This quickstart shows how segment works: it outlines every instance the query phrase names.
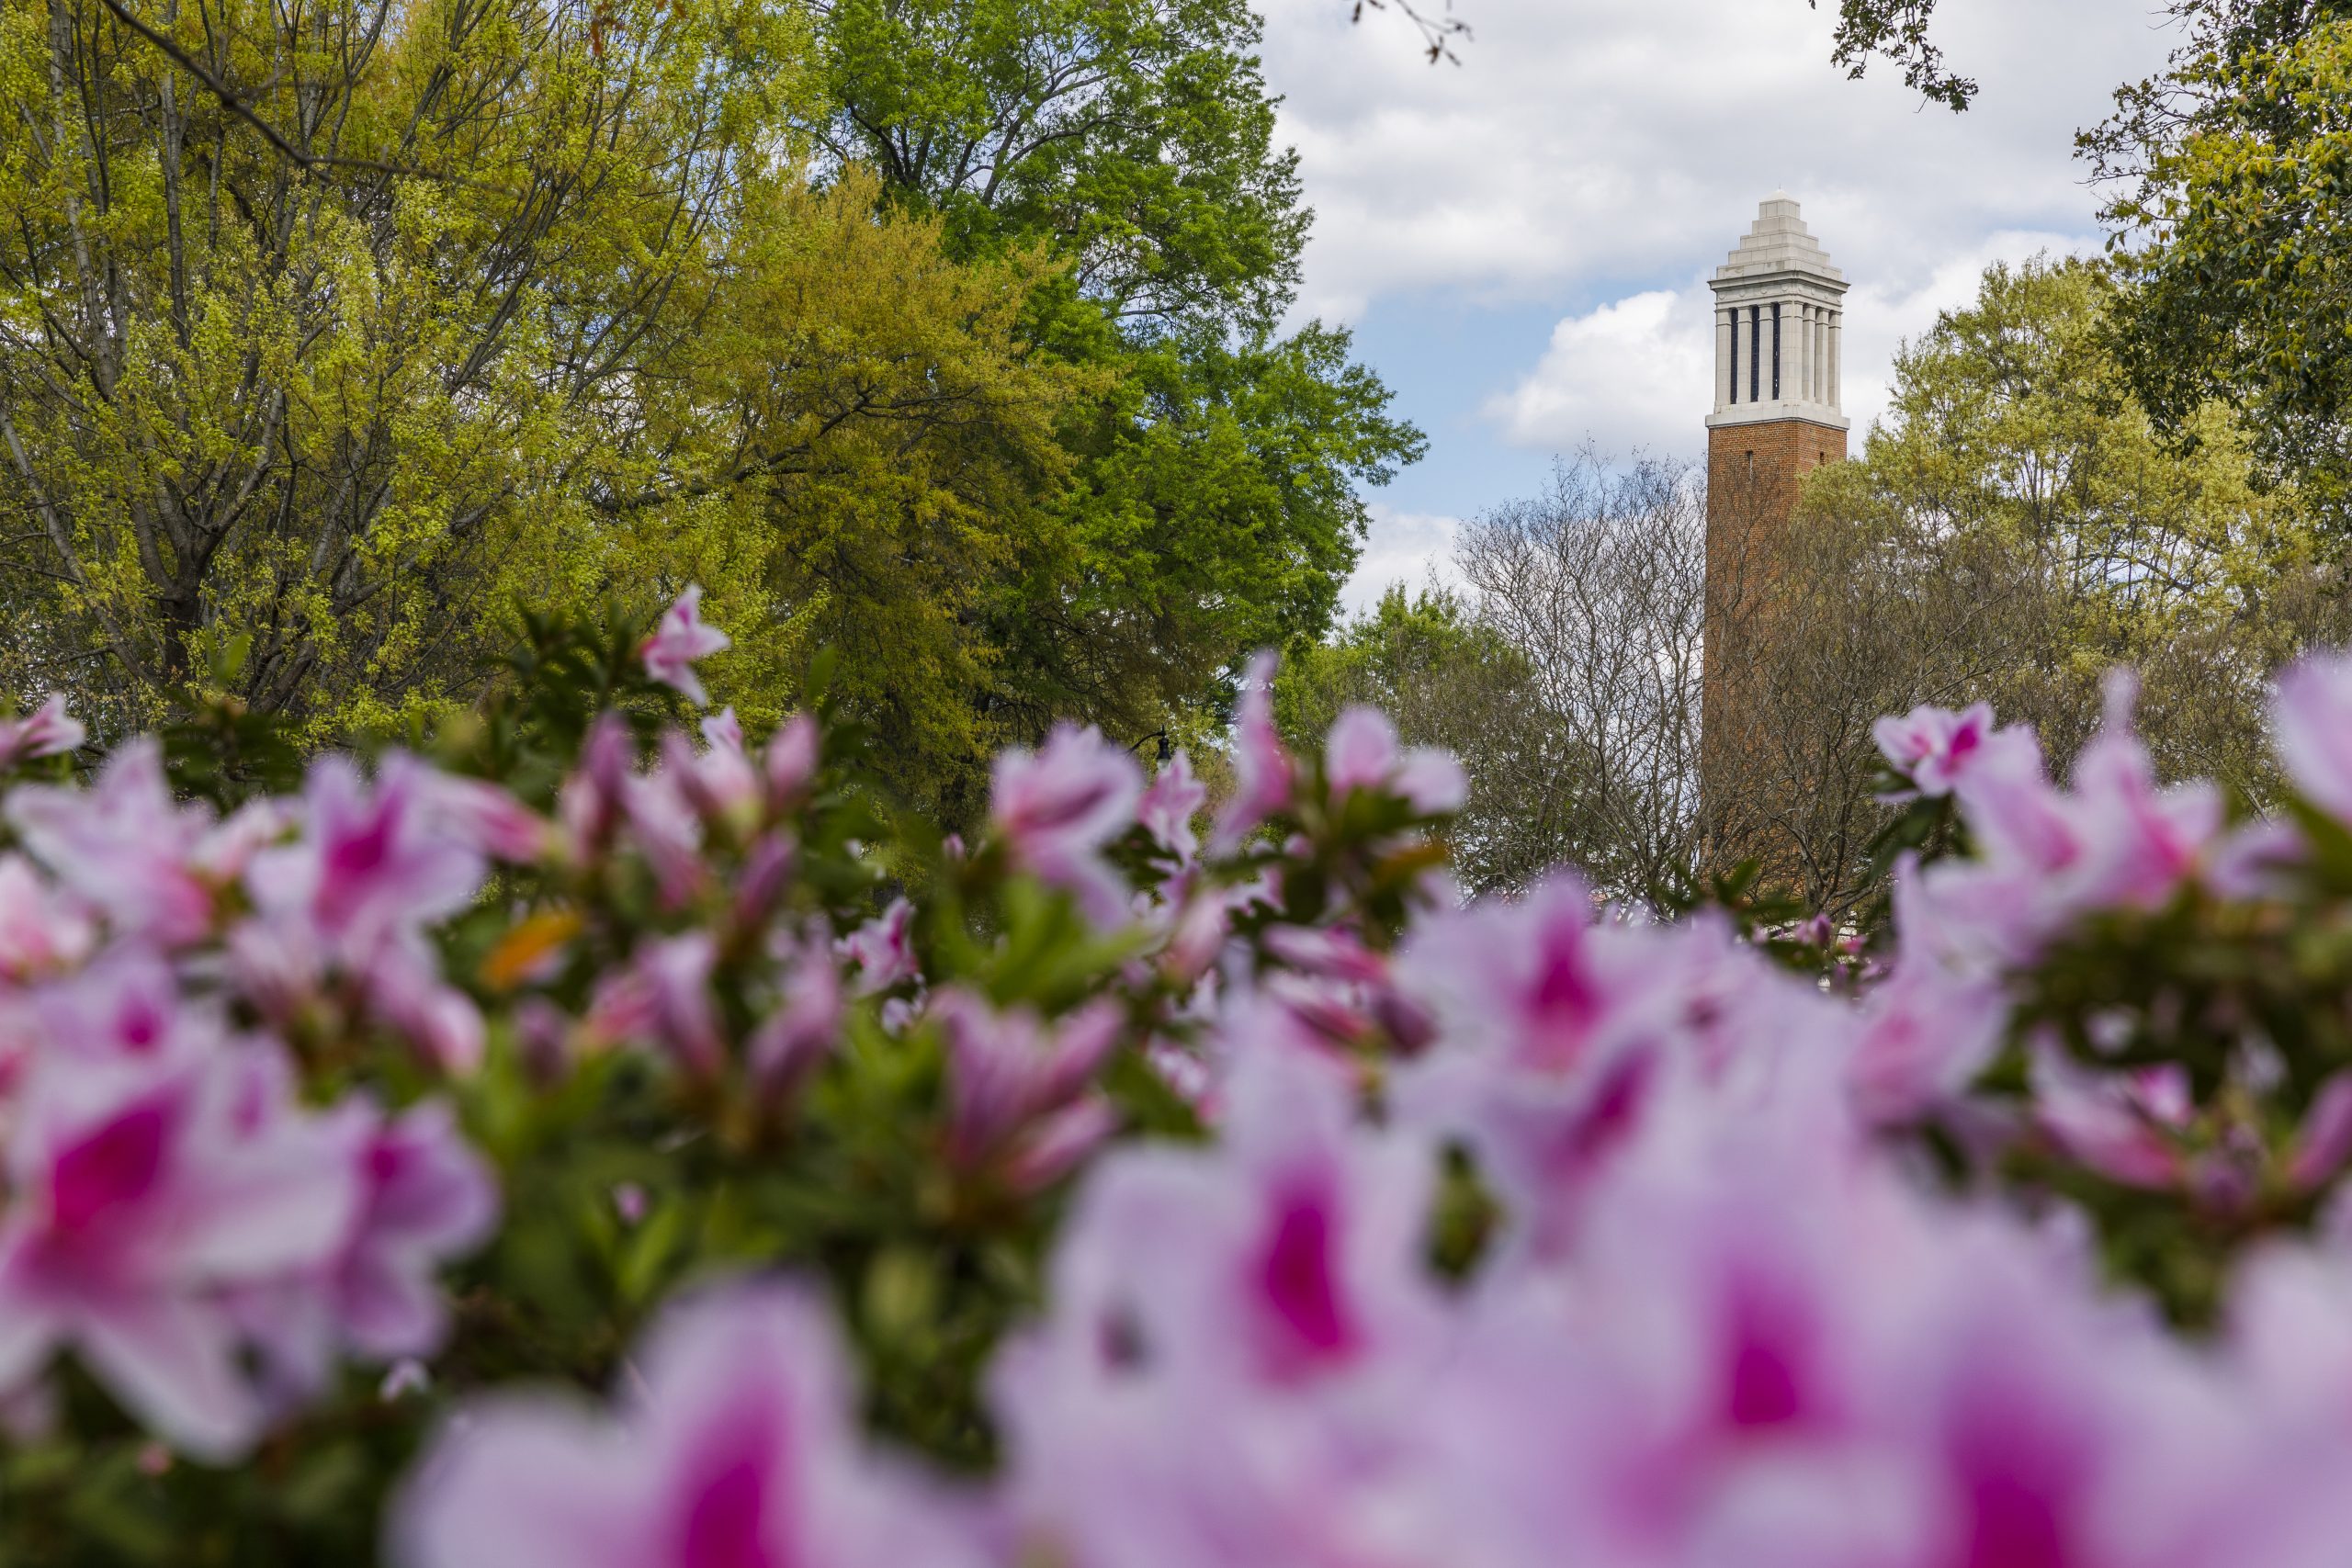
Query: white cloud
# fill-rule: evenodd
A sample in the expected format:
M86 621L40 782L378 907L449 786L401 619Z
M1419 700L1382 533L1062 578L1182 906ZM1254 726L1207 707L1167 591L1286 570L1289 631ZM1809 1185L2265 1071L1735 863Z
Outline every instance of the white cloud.
M1606 455L1623 457L1639 450L1671 452L1690 449L1697 422L1709 409L1712 316L1702 290L1644 292L1559 321L1539 363L1511 389L1490 398L1482 411L1514 446L1557 452L1591 444Z
M1346 0L1262 0L1268 21L1265 58L1317 218L1303 308L1346 319L1383 294L1433 288L1479 298L1532 298L1690 274L1728 249L1769 190L1788 187L1851 276L1916 289L1946 256L1998 230L2088 231L2093 202L2071 153L2073 131L2104 115L2114 85L2154 69L2176 36L2153 26L2152 0L1983 0L1938 14L1948 58L1984 81L1978 106L1964 116L1922 106L1883 65L1855 84L1828 63L1833 9L1795 0L1455 0L1477 31L1461 67L1427 65L1392 13L1350 27Z
M1458 586L1459 580L1452 566L1452 548L1463 521L1453 516L1400 511L1375 501L1372 503L1369 536L1356 570L1341 592L1344 611L1356 614L1372 608L1389 587L1399 582L1416 591L1433 582Z
M1513 446L1555 453L1591 444L1606 455L1695 453L1702 441L1702 421L1711 406L1712 309L1704 281L1696 280L1679 291L1645 291L1560 321L1538 363L1508 389L1489 398L1481 411ZM1858 284L1848 298L1843 410L1855 425L1855 442L1888 405L1895 350L1930 329L1939 314L1973 299L1983 271L1996 259L2018 263L2041 254L2062 254L2087 248L2081 239L2050 233L2006 232L1991 236L1942 262L1916 286Z

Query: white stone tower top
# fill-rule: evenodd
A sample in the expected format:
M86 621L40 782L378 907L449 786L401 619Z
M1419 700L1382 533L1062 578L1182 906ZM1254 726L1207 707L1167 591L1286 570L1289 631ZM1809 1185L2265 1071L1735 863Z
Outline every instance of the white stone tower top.
M1714 408L1710 427L1796 418L1845 431L1850 423L1841 413L1842 299L1849 285L1804 223L1798 203L1780 191L1761 203L1757 221L1710 281L1715 299L1717 344Z

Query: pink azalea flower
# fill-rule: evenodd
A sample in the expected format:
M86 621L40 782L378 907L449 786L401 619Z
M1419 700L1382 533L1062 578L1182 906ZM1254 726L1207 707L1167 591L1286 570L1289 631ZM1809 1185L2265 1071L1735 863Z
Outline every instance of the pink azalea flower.
M463 1141L446 1105L431 1100L391 1119L368 1099L359 1095L339 1104L325 1119L356 1182L360 1200L351 1224L333 1255L313 1270L239 1292L233 1303L238 1323L262 1348L274 1395L280 1404L308 1403L327 1387L339 1351L382 1362L429 1356L439 1349L447 1330L447 1309L435 1276L443 1265L475 1249L493 1229L499 1206L497 1189L486 1163Z
M298 818L301 835L294 843L257 852L246 868L245 880L256 908L267 914L298 920L318 932L346 964L361 968L388 942L402 940L469 906L486 873L481 852L447 829L448 818L436 808L451 798L444 777L410 757L388 758L374 785L367 784L348 758L322 757L310 770Z
M578 763L559 789L557 814L566 850L574 859L588 860L604 852L624 819L624 798L631 784L636 750L626 722L610 711L601 714L590 727Z
M2238 1440L2239 1452L2223 1446L2219 1465L2209 1443L2191 1483L2222 1500L2201 1541L2204 1562L2279 1564L2283 1568L2332 1568L2352 1533L2352 1506L2340 1481L2352 1459L2352 1319L2343 1305L2352 1295L2352 1269L2339 1250L2275 1245L2257 1250L2236 1269L2222 1344L2232 1407L2211 1413L2208 1425Z
M1903 717L1881 717L1873 727L1874 739L1893 768L1910 781L1915 794L1933 799L1948 795L1968 773L1987 763L1988 755L2007 748L2017 751L2034 745L2028 730L1996 731L1992 707L1981 702L1960 713L1932 705L1920 705ZM1996 766L2010 759L1995 759Z
M552 847L553 830L548 823L498 784L420 765L416 776L424 796L424 812L429 820L481 855L517 864L535 863Z
M1427 1378L1442 1346L1436 1299L1420 1263L1430 1169L1420 1149L1353 1131L1328 1077L1277 1055L1258 1053L1237 1083L1226 1146L1213 1153L1130 1147L1101 1166L1081 1193L1054 1264L1051 1314L1042 1330L1003 1354L992 1386L1011 1455L1011 1501L1023 1535L1048 1558L1117 1568L1180 1568L1206 1562L1440 1563L1446 1559L1405 1552L1394 1534L1399 1502L1416 1491L1415 1469L1401 1460L1434 1392Z
M1155 841L1173 854L1180 863L1190 863L1197 852L1199 840L1191 822L1208 796L1206 787L1194 776L1186 753L1180 749L1159 772L1139 802L1138 818Z
M1049 885L1072 892L1091 919L1110 924L1125 918L1127 894L1123 881L1101 855L1101 849L1133 825L1144 788L1140 768L1132 756L1111 746L1097 729L1057 726L1040 750L1009 750L996 758L991 795L991 825L1014 865Z
M2207 1436L2229 1430L2206 1385L2145 1316L2101 1302L2078 1273L2059 1271L1997 1231L1953 1226L1942 1244L1941 1290L1917 1297L1919 1316L1905 1325L1906 1363L1889 1381L1904 1396L1889 1416L1888 1446L1918 1467L1917 1540L1902 1556L1882 1559L1911 1568L1984 1563L2050 1568L2132 1568L2150 1562L2243 1561L2235 1553L2176 1555L2213 1505L2212 1483L2226 1462L2226 1448Z
M1189 984L1199 979L1216 960L1228 940L1235 904L1230 891L1195 881L1180 891L1178 904L1161 958L1163 967L1177 982Z
M2074 789L2086 852L2068 901L2070 909L2160 906L2193 876L2225 831L2226 815L2220 793L2209 782L2161 789L2146 750L2132 730L2131 711L2138 686L2127 672L2116 671L2108 678L2108 721L2077 760Z
M1897 1191L1810 1148L1765 1153L1735 1134L1672 1159L1649 1161L1614 1182L1554 1290L1519 1279L1470 1303L1462 1364L1429 1399L1434 1451L1425 1462L1446 1480L1449 1508L1482 1560L1530 1565L1551 1561L1862 1564L1913 1532L1898 1465L1873 1474L1876 1407L1897 1364L1894 1311L1910 1275L1933 1260ZM1783 1506L1751 1515L1758 1483L1774 1487ZM1838 1504L1830 1521L1809 1517L1825 1500ZM1782 1556L1793 1534L1808 1551Z
M1357 705L1345 709L1332 724L1325 739L1326 781L1336 798L1356 790L1374 790L1384 785L1400 760L1401 750L1393 724L1378 708Z
M83 745L87 735L84 726L67 715L63 696L51 694L33 714L17 719L0 719L0 772L20 761L38 759L76 750Z
M1272 717L1272 690L1277 658L1270 649L1254 656L1243 675L1236 719L1234 750L1235 790L1218 814L1212 840L1214 853L1230 853L1255 827L1289 804L1295 766L1283 744Z
M1809 1136L1835 1142L1852 1131L1835 1073L1844 1066L1851 1019L1842 1007L1734 945L1720 925L1700 921L1665 931L1600 919L1585 888L1564 875L1539 886L1521 906L1479 906L1427 922L1398 955L1396 990L1434 1042L1394 1076L1396 1113L1408 1124L1467 1143L1510 1212L1510 1251L1538 1260L1571 1248L1577 1228L1610 1170L1651 1135L1724 1097L1787 1096L1770 1111Z
M1920 940L1987 966L2005 966L2030 959L2053 932L2092 909L2158 908L2211 864L2228 868L2232 851L2221 796L2209 785L2159 788L2148 753L2132 731L2131 708L2136 687L2120 671L2108 682L2108 721L2077 760L2074 792L2062 795L2042 776L2038 759L1990 750L1955 784L1955 795L1981 850L1978 860L1941 863L1929 873L1913 907L1915 920L1934 930L1905 929L1905 944Z
M356 1175L331 1128L271 1100L283 1073L259 1072L250 1055L211 1052L99 1060L60 1055L42 1061L30 1082L6 1156L15 1200L0 1230L0 1386L18 1387L39 1373L52 1350L71 1346L142 1422L187 1451L216 1461L235 1455L257 1436L264 1406L237 1365L238 1332L226 1303L229 1292L300 1276L325 1266L348 1235L361 1201Z
M1125 1152L1104 1166L1082 1193L1057 1266L1056 1319L1046 1331L1095 1376L1190 1380L1299 1391L1430 1348L1436 1302L1420 1255L1433 1171L1424 1146L1402 1138L1375 1136L1354 1127L1344 1087L1334 1075L1292 1054L1250 1053L1230 1079L1220 1147L1209 1154L1150 1148Z
M1420 815L1440 815L1458 810L1467 798L1467 778L1451 754L1435 749L1402 750L1391 720L1378 709L1357 705L1341 713L1326 738L1326 781L1336 800L1356 790L1385 791L1401 796Z
M740 758L744 754L744 738L741 724L730 704L717 715L702 718L698 727L707 746L713 750L729 752Z
M644 944L628 968L602 981L595 989L585 1022L592 1038L605 1042L628 1041L662 1049L690 1073L707 1077L719 1071L728 1049L709 986L718 953L715 939L707 931L693 931Z
M140 737L115 750L88 791L57 786L19 786L7 794L5 809L28 851L68 888L104 914L117 931L138 933L172 946L197 940L209 932L214 915L214 893L196 870L196 855L212 823L208 810L176 804L165 784L160 744L151 737Z
M2309 801L2339 819L2352 824L2352 653L2339 651L2310 656L2279 675L2272 715L2278 755L2297 790Z
M1421 816L1440 816L1459 812L1469 799L1469 779L1456 758L1449 752L1437 748L1415 748L1407 751L1389 785Z
M466 994L444 983L420 943L393 943L379 950L362 976L362 991L374 1016L405 1036L422 1060L444 1074L463 1077L480 1068L486 1047L486 1027L479 1009Z
M707 694L692 667L695 661L721 651L731 645L731 639L723 632L701 621L699 615L700 586L689 586L662 616L654 632L639 645L639 655L650 677L684 694L697 705L707 705Z
M379 1385L378 1396L383 1403L391 1404L404 1398L427 1393L433 1383L429 1370L419 1360L410 1357L391 1365Z
M1001 1013L970 992L952 988L936 995L929 1010L943 1030L947 1050L947 1157L962 1169L976 1170L993 1165L1011 1179L1035 1188L1057 1179L1114 1129L1114 1122L1089 1091L1093 1077L1118 1040L1125 1021L1116 1003L1102 999L1050 1026L1026 1009Z
M1929 955L1904 956L1889 980L1874 988L1864 1000L1862 1029L1849 1070L1857 1114L1872 1125L1896 1126L1913 1122L1957 1100L1996 1054L2007 1024L2008 1000L1996 982L1955 975Z
M1656 970L1641 937L1604 921L1589 892L1571 875L1560 873L1538 886L1519 906L1484 905L1429 921L1409 940L1399 957L1398 983L1435 1015L1444 1036L1458 1049L1486 1053L1538 1071L1563 1073L1573 1069L1608 1026L1657 992L1650 981Z
M2315 1190L2332 1179L2352 1157L2352 1071L2337 1073L2322 1085L2306 1113L2290 1155L2286 1174L2291 1184L2304 1190Z
M629 830L629 840L653 873L666 908L684 908L704 886L711 874L703 853L703 826L684 776L675 769L665 767L650 775L631 775L625 780L619 795Z
M69 900L55 891L21 854L0 853L0 979L22 983L37 976L79 964L88 956L97 941L94 922Z
M763 786L757 770L743 750L741 732L730 706L716 717L703 720L704 749L697 753L676 730L663 737L663 767L683 797L706 822L748 827L756 820L763 801Z
M730 916L738 930L750 931L765 928L779 901L786 894L797 857L796 843L787 830L776 828L761 834L749 847L734 877Z
M488 1402L446 1433L395 1509L391 1558L401 1568L977 1568L984 1561L956 1506L917 1477L867 1455L857 1438L842 1350L818 1309L799 1292L771 1285L736 1285L671 1311L632 1367L617 1420L601 1420L551 1396Z
M780 815L796 807L814 784L820 761L821 737L815 717L804 712L793 714L772 736L761 763L769 809Z
M835 944L840 957L858 969L857 995L873 996L921 976L911 940L911 924L915 911L911 902L902 897L895 899L880 917L868 921Z
M344 1114L373 1124L360 1147L361 1205L357 1222L333 1269L334 1316L345 1339L362 1354L378 1360L433 1354L447 1333L447 1308L435 1278L441 1265L469 1254L490 1236L499 1214L499 1193L489 1167L463 1138L447 1104L429 1100L392 1119L360 1101Z
M1275 925L1266 928L1261 939L1267 952L1285 964L1305 973L1355 984L1382 985L1387 982L1390 965L1386 956L1365 946L1355 931L1338 928Z
M757 1024L746 1044L746 1060L755 1090L768 1105L785 1104L838 1045L843 1027L844 992L841 973L820 928L803 938L780 937L775 944L776 955L786 962L777 1002Z
M2158 1189L2172 1187L2182 1180L2188 1170L2169 1126L2176 1122L2182 1091L2161 1072L2148 1077L2094 1073L2078 1066L2053 1043L2042 1043L2034 1052L2031 1067L2036 1122L2065 1153L2098 1173L2127 1185Z
M157 953L130 943L107 947L85 969L42 986L30 994L30 1006L48 1052L97 1059L164 1057L203 1054L225 1048L218 1014L185 1001L179 976Z

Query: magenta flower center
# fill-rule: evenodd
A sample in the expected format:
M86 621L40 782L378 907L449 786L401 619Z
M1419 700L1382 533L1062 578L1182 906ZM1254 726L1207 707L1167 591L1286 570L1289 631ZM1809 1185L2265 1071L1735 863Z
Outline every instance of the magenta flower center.
M763 1534L762 1480L752 1461L745 1460L729 1466L712 1479L695 1504L687 1521L680 1568L787 1568L782 1556L771 1552Z
M1961 1560L1961 1568L2067 1568L2072 1557L2066 1549L2060 1522L2047 1493L2011 1472L1998 1472L1979 1477L1969 1498L1972 1515L1966 1557Z
M1275 1358L1284 1371L1300 1371L1348 1358L1358 1347L1359 1336L1344 1303L1333 1269L1331 1216L1319 1193L1294 1192L1283 1201L1262 1264L1261 1284L1280 1329L1280 1346Z
M1785 1426L1798 1418L1802 1405L1796 1370L1784 1348L1769 1334L1755 1332L1752 1327L1740 1335L1731 1368L1729 1416L1734 1427L1749 1429Z
M62 1232L83 1231L111 1211L138 1202L153 1190L161 1175L167 1122L164 1107L150 1104L132 1111L60 1155L52 1169L51 1209L53 1227Z
M373 880L381 874L392 858L393 813L385 809L375 813L363 831L337 837L324 854L326 874L319 893L320 913L332 923L345 919L371 894Z

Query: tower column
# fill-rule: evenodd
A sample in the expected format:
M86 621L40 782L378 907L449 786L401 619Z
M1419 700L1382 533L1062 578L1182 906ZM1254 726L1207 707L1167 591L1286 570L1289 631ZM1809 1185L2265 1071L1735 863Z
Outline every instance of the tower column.
M1827 313L1826 310L1816 310L1813 325L1815 349L1815 378L1813 393L1815 400L1826 403L1829 401L1827 388Z
M1714 400L1718 409L1727 406L1736 399L1732 318L1729 309L1719 305L1715 310L1716 345Z
M1842 310L1831 312L1828 327L1828 389L1827 401L1834 407L1841 407Z
M1813 370L1812 325L1814 308L1810 303L1800 301L1794 306L1794 356L1795 372L1791 390L1792 400L1808 402L1812 400L1811 379Z

